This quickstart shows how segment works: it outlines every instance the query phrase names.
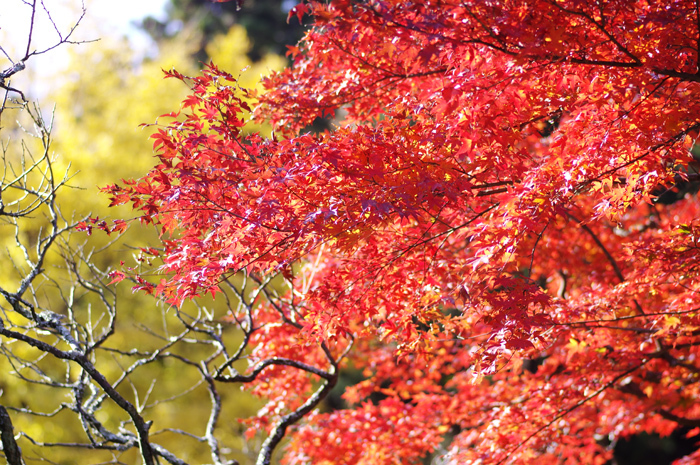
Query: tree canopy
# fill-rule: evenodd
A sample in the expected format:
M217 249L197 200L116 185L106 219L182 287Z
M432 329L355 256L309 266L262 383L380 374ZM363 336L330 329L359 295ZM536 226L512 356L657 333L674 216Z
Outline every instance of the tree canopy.
M267 463L284 436L290 437L282 459L284 463L414 463L435 452L446 463L607 463L616 440L640 432L668 434L685 426L689 437L700 433L698 268L700 228L695 145L699 132L700 12L696 2L541 0L487 2L436 0L334 0L298 4L289 15L311 15L314 26L291 52L293 66L268 78L254 112L255 119L274 124L272 137L244 134L252 92L240 88L234 76L211 64L196 78L168 72L191 87L190 95L152 130L158 165L142 179L108 187L115 204L132 203L144 222L157 224L162 232L162 280L135 275L141 287L175 304L210 293L217 295L230 275L247 279L227 320L240 326L245 338L212 375L213 381L244 383L268 402L251 426L269 433L257 463ZM348 370L360 370L365 378L344 391L348 408L323 413L315 409ZM318 135L304 131L315 118L334 114L338 127ZM679 459L679 464L698 463L700 451ZM249 368L233 370L233 363L246 358ZM268 285L279 274L287 287Z

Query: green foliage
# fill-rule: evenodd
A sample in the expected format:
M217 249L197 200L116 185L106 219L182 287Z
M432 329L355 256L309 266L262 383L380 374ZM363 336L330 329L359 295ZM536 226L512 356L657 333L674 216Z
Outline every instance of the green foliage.
M224 34L235 24L243 25L253 45L247 52L250 58L256 61L271 53L281 55L287 52L286 45L296 44L304 32L304 26L294 19L287 24L286 2L282 0L245 0L239 9L237 2L218 3L207 0L171 0L166 9L168 15L163 22L153 18L147 18L141 25L153 38L160 42L171 37L173 32L182 28L186 30L191 28L202 34L193 55L200 62L212 57L206 49L208 43L219 35Z

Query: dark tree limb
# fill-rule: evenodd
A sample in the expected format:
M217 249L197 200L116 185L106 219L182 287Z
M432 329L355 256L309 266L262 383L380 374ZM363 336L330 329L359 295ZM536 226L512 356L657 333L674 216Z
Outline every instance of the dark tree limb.
M273 453L285 436L287 428L295 423L312 411L330 392L335 387L338 377L336 372L333 377L325 382L312 396L308 398L304 404L296 410L282 417L272 430L270 434L264 442L255 465L270 465Z
M0 436L5 457L7 461L8 465L24 465L25 463L22 458L21 451L14 438L14 431L11 419L5 407L0 404Z

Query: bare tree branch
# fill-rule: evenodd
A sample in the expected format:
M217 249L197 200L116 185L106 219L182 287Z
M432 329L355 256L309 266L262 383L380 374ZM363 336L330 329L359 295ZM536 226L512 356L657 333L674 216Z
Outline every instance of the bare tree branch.
M7 410L4 406L0 405L0 436L2 443L5 456L9 465L24 465L21 452L15 440L13 427L11 419Z

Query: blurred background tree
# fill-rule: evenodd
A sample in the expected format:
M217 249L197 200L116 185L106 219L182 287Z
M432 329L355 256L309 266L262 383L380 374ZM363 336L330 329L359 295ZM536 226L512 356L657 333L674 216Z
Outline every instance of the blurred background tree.
M286 60L265 50L255 54L243 26L234 24L207 35L191 25L183 25L178 34L158 39L157 51L144 57L132 51L128 41L97 27L90 33L102 40L64 49L68 69L54 76L55 87L43 86L44 101L55 102L46 108L30 105L29 94L4 91L5 103L0 111L3 142L3 206L0 216L0 242L3 254L0 270L1 315L4 330L2 345L0 392L26 460L47 460L53 463L137 463L139 454L133 441L134 427L123 408L109 401L104 391L81 367L16 338L21 334L68 353L70 337L83 343L83 349L103 337L104 341L85 354L92 367L114 386L117 393L136 406L143 417L153 421L149 435L164 449L191 463L208 463L226 459L250 464L258 448L257 437L248 442L241 433L246 429L236 419L254 415L261 404L231 385L221 392L211 390L200 364L217 363L221 346L236 347L242 335L222 321L237 298L202 299L179 310L160 305L148 295L131 292L129 283L113 286L109 274L122 266L141 266L153 258L143 253L158 233L134 223L121 238L73 232L76 225L85 217L129 216L128 210L107 210L108 198L98 193L98 188L123 178L140 177L154 165L149 129L138 126L177 108L188 89L182 83L163 79L163 70L174 68L185 74L196 74L198 46L202 45L205 55L240 77L241 85L254 89L261 75L282 67ZM9 52L0 67L4 71L21 62L9 50L23 50L27 43L12 44L2 41L0 45ZM20 292L27 305L23 314L13 307ZM34 188L37 194L23 199L21 191ZM60 189L36 190L53 184L60 184ZM33 71L35 81L41 85L41 72ZM212 426L213 411L219 416ZM268 130L257 125L250 130Z
M290 9L296 5L297 0L245 0L239 8L238 2L218 3L207 0L172 0L166 6L166 18L161 20L151 16L141 21L142 28L147 31L156 42L161 43L178 35L180 31L192 28L201 34L192 54L196 62L205 62L212 58L207 48L208 44L218 36L226 33L235 24L242 26L250 39L251 46L246 52L250 60L257 61L269 54L283 55L287 52L286 45L295 45L303 35L305 27L294 18L287 23L287 15Z

